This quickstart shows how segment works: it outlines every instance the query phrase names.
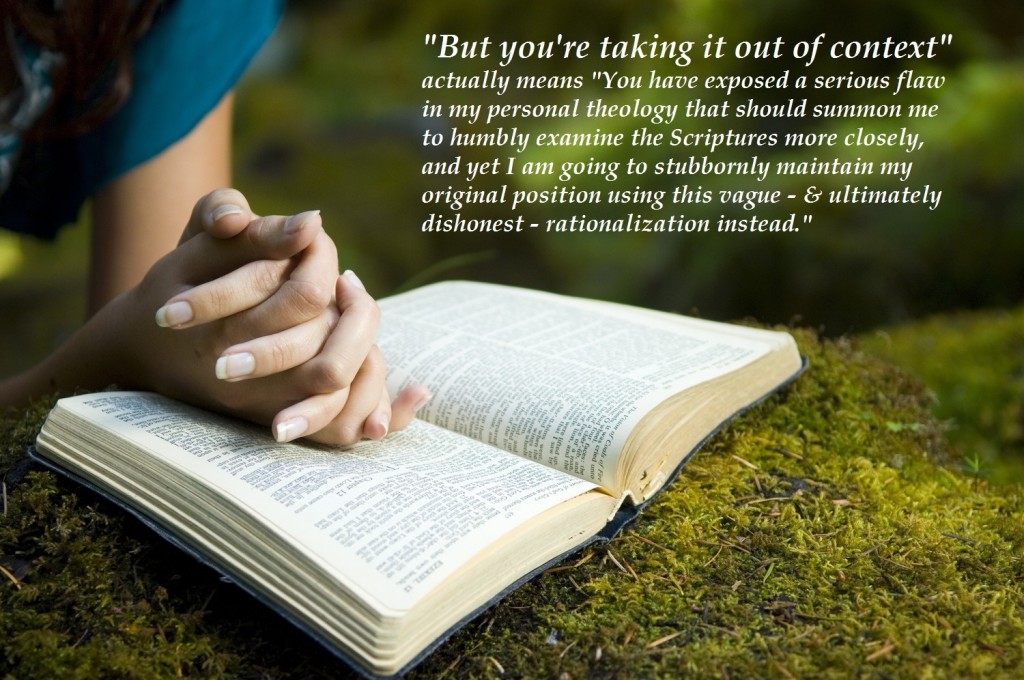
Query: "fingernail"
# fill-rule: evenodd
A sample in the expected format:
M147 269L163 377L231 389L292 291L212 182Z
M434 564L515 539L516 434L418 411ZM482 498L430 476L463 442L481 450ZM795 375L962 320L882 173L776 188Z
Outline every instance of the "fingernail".
M351 270L345 270L342 275L353 285L359 289L364 291L367 290L357 275Z
M382 431L379 437L375 437L375 439L382 439L387 436L389 429L389 419L385 413L379 413L372 416L373 423Z
M158 309L155 315L155 319L158 326L165 327L176 327L187 323L193 319L193 311L191 305L186 301L177 301L164 306Z
M294 417L277 425L275 429L275 438L277 442L282 443L291 441L300 437L305 433L308 428L308 421L302 417Z
M241 214L244 212L241 207L233 204L223 204L210 211L208 216L211 223L215 222L220 219L228 215Z
M284 226L284 232L290 234L299 231L308 223L320 214L320 210L312 210L293 215L288 218Z
M218 358L215 368L216 378L223 380L230 380L240 378L252 374L255 370L255 358L253 354L245 352L227 355Z
M428 393L421 397L416 403L413 407L414 412L417 412L429 402L433 397L432 393Z

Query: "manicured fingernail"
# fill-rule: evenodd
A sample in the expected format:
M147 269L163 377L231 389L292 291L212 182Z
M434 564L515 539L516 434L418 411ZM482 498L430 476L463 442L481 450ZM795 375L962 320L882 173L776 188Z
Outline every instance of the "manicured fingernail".
M417 412L429 402L433 397L432 393L427 393L417 401L413 408L414 412Z
M156 323L162 327L176 327L187 323L193 319L193 311L191 305L185 301L177 301L164 306L157 310L155 317Z
M255 371L255 359L253 354L246 352L231 354L218 358L215 368L215 372L218 379L225 380L230 380L239 378L250 375Z
M380 436L370 437L374 439L383 439L388 434L389 428L389 419L385 413L378 413L371 416L371 421L375 428L380 431Z
M298 231L320 214L320 210L312 210L293 215L288 218L284 226L284 232L290 234Z
M345 270L342 275L353 285L359 289L364 291L367 290L357 275L351 270Z
M244 212L241 207L233 204L223 204L211 210L208 216L210 223L212 223L228 215L241 214Z
M275 429L275 438L277 442L282 443L291 441L300 437L308 430L308 421L302 417L294 417L277 425Z

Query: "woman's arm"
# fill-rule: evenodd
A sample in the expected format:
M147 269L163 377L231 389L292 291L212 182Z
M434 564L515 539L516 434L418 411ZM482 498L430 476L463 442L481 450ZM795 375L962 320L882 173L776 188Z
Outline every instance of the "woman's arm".
M113 383L165 392L179 398L274 426L275 437L288 440L302 435L333 444L349 444L364 435L377 439L409 422L418 406L429 396L421 387L405 391L391 404L383 385L383 362L372 340L376 329L376 304L360 287L338 277L337 254L316 218L297 232L289 231L286 217L257 218L239 193L228 190L202 195L229 180L231 96L227 97L189 135L154 159L108 184L95 199L89 322L43 363L14 378L0 382L0 403L19 403L31 397L62 390L99 389ZM217 377L215 368L240 348L258 360L252 378L237 384ZM156 311L189 299L199 316L184 331L158 327ZM245 272L262 271L254 286L243 288ZM259 361L260 357L278 358L299 357L290 363Z
M0 381L0 405L22 403L35 396L78 389L101 389L114 383L124 388L155 390L182 400L273 426L275 437L284 441L302 436L330 444L351 444L363 436L377 438L405 426L428 395L423 388L407 388L391 403L384 388L384 364L374 344L377 319L377 305L349 273L330 282L338 301L302 327L299 344L308 345L312 357L288 369L240 381L221 379L214 371L219 358L231 347L253 350L261 343L289 345L279 334L247 340L262 329L260 305L221 318L175 328L162 327L155 314L174 295L194 300L198 309L205 308L202 297L230 299L235 290L230 274L208 286L188 288L196 271L211 273L274 253L280 255L303 250L322 233L317 221L293 232L284 228L286 217L257 218L236 237L224 239L200 232L159 260L138 284L108 303L42 363L11 379ZM267 260L272 281L288 276L288 261Z
M230 167L233 94L229 93L188 135L151 160L109 183L98 192L93 201L88 306L91 315L105 304L138 283L157 260L177 246L184 225L188 223L192 208L200 198L215 189L231 185Z

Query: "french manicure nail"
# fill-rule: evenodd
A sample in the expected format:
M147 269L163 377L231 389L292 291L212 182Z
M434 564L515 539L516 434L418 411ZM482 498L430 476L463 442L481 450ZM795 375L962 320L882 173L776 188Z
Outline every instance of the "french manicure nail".
M274 432L276 441L280 443L289 442L302 436L308 430L308 421L302 417L294 417L277 425Z
M193 319L193 311L191 305L186 301L178 301L163 306L156 311L155 318L157 325L161 327L176 327L187 323Z
M255 371L255 358L253 354L246 352L231 354L218 358L215 368L215 372L218 379L225 380L230 380L239 378L250 375Z
M432 393L427 393L417 401L413 407L413 411L417 412L427 404L433 397Z
M284 226L284 232L290 234L299 231L309 222L320 214L320 210L311 210L296 214L288 218Z
M377 439L382 439L387 436L389 429L389 419L385 413L377 413L373 418L374 423L383 431Z
M343 272L343 276L353 285L359 289L365 291L366 289L364 285L356 274L352 270L348 269Z
M233 204L223 204L210 211L209 216L209 221L212 223L228 215L241 214L244 212L241 207Z

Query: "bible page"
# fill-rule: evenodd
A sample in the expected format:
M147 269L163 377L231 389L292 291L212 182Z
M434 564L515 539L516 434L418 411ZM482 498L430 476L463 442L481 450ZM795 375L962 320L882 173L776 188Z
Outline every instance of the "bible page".
M596 488L573 478L418 420L381 442L366 442L346 450L303 444L277 444L261 429L213 415L156 395L141 393L101 393L62 400L59 407L85 423L74 429L101 427L112 430L152 457L125 461L92 446L99 466L135 466L138 460L152 460L185 479L183 494L191 487L211 490L282 536L374 609L390 615L406 610L486 546L504 534L563 501ZM195 491L191 500L213 497L210 493ZM164 484L160 478L139 483Z
M709 322L656 311L489 284L452 282L429 286L380 301L383 315L379 344L389 364L388 385L392 393L411 383L424 383L435 395L418 415L427 421L608 488L612 485L619 453L626 438L641 417L668 396L754 361L782 343L793 341L785 334Z

